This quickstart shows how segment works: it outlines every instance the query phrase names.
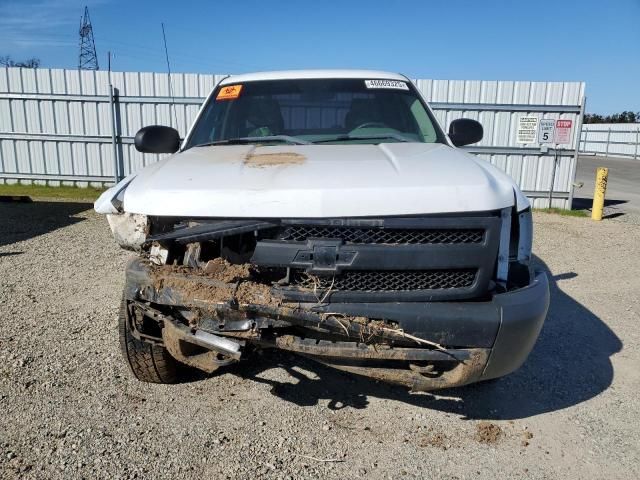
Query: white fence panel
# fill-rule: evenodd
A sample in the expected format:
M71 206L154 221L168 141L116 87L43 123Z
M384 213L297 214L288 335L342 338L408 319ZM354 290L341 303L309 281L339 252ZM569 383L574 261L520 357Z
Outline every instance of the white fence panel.
M598 154L608 156L629 157L640 161L640 123L632 123L630 124L584 124L582 129L579 149L581 153Z

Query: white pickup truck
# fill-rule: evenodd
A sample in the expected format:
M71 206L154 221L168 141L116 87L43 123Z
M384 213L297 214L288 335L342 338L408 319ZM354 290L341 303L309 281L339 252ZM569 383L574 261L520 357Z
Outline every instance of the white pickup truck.
M519 368L533 347L547 313L550 295L546 275L531 269L532 222L530 204L510 177L486 162L457 148L480 141L484 131L478 122L468 119L453 120L446 135L418 90L406 76L378 71L311 70L249 74L227 77L214 88L183 141L175 129L152 125L139 130L134 141L139 152L174 154L135 173L105 192L95 203L96 212L106 214L117 243L139 254L128 263L119 325L122 351L135 376L144 381L166 383L179 381L185 369L196 368L208 372L240 360L260 348L280 348L346 371L427 391L499 377Z

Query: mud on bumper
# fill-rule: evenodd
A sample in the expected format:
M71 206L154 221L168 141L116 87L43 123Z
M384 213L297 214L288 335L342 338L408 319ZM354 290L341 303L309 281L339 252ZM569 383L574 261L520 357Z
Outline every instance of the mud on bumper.
M548 279L544 273L537 273L528 287L493 296L489 301L356 303L286 303L274 296L267 286L247 290L247 283L230 281L225 282L182 269L163 270L142 259L134 259L127 265L125 297L137 315L157 324L156 335L147 335L139 322L131 322L132 333L142 340L161 343L180 361L207 371L238 359L251 346L282 349L311 358L338 369L388 382L409 386L413 391L425 391L458 386L505 375L517 369L525 360L534 345L546 316L549 303Z

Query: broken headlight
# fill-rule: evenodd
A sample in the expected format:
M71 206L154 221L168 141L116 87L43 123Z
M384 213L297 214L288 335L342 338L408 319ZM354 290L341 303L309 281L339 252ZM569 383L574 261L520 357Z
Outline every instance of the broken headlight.
M139 251L145 241L149 230L149 221L147 215L128 213L120 214L108 214L107 219L115 240L124 249Z

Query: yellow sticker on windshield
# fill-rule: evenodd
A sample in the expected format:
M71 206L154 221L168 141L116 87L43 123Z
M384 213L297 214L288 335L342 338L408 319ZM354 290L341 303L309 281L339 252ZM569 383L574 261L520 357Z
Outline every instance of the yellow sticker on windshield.
M238 98L242 89L242 85L231 85L229 86L223 86L220 90L217 95L216 100L230 100Z

